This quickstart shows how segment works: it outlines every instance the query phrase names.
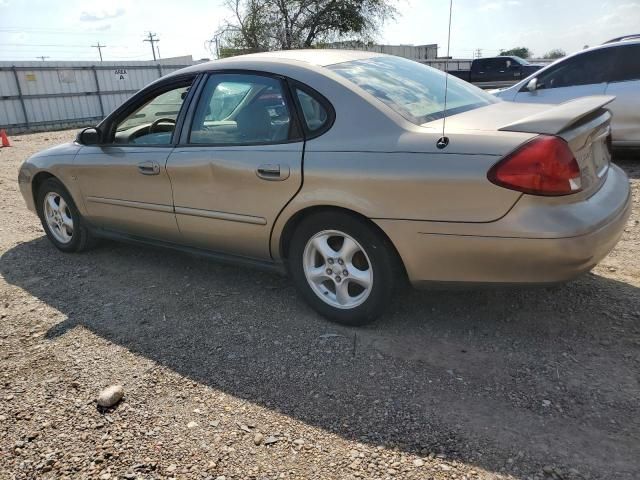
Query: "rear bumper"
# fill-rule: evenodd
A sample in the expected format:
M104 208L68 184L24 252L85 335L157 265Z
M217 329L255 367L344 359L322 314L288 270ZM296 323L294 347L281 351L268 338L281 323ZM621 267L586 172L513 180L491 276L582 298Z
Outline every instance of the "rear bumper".
M490 283L505 284L552 283L570 280L590 270L611 251L619 240L631 212L631 198L628 178L622 170L612 164L606 180L598 192L586 199L567 204L560 199L549 199L524 195L506 216L495 222L480 224L433 222L420 222L400 220L374 220L389 235L404 262L410 281L415 285L425 282Z

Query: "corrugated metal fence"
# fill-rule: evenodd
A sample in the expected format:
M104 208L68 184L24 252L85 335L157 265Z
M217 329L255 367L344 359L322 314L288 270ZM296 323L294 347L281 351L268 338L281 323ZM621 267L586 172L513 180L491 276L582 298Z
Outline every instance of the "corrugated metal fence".
M0 62L0 128L6 128L10 134L92 125L98 122L141 88L160 77L178 69L194 64L193 59L189 56L166 59L155 62L102 62L94 64L90 62Z

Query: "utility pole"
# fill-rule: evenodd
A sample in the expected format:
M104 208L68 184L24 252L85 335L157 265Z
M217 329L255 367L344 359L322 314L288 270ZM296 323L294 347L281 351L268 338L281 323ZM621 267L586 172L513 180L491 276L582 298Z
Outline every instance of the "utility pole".
M35 58L42 59L40 60L45 61L45 59L50 58L49 56L38 56Z
M100 41L99 43L98 41L96 45L91 45L91 47L96 48L98 49L101 63L103 60L103 58L101 49L106 47L106 45L100 45Z
M479 48L475 50L475 58L482 58L482 50L483 49Z
M151 47L154 61L156 61L157 60L156 55L156 50L154 44L155 43L159 42L159 39L155 38L158 36L154 33L148 32L148 38L143 40L145 42L150 42Z

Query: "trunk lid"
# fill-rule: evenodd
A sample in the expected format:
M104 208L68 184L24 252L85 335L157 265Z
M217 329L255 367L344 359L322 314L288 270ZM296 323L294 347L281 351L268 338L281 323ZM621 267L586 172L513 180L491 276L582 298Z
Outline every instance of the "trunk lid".
M588 117L615 99L613 96L590 96L576 99L556 105L544 105L544 109L521 118L516 121L510 122L499 128L500 131L508 131L557 135L570 127L579 123L581 119Z
M563 138L569 145L580 167L581 172L582 192L577 194L581 196L589 195L596 190L606 176L610 160L610 153L607 143L607 138L610 134L611 115L604 107L616 98L612 96L591 96L576 99L556 105L514 103L505 101L456 115L447 118L447 131L466 130L495 131L553 135Z

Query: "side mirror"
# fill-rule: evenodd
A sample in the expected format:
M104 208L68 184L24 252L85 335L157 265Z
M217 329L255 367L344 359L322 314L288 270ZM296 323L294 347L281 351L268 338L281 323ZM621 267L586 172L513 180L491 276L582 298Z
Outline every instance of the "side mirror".
M526 86L526 88L529 92L533 92L532 93L536 91L538 87L537 80L535 77L531 79Z
M101 134L100 130L94 127L86 128L79 132L76 138L76 142L83 145L97 145L101 143Z

